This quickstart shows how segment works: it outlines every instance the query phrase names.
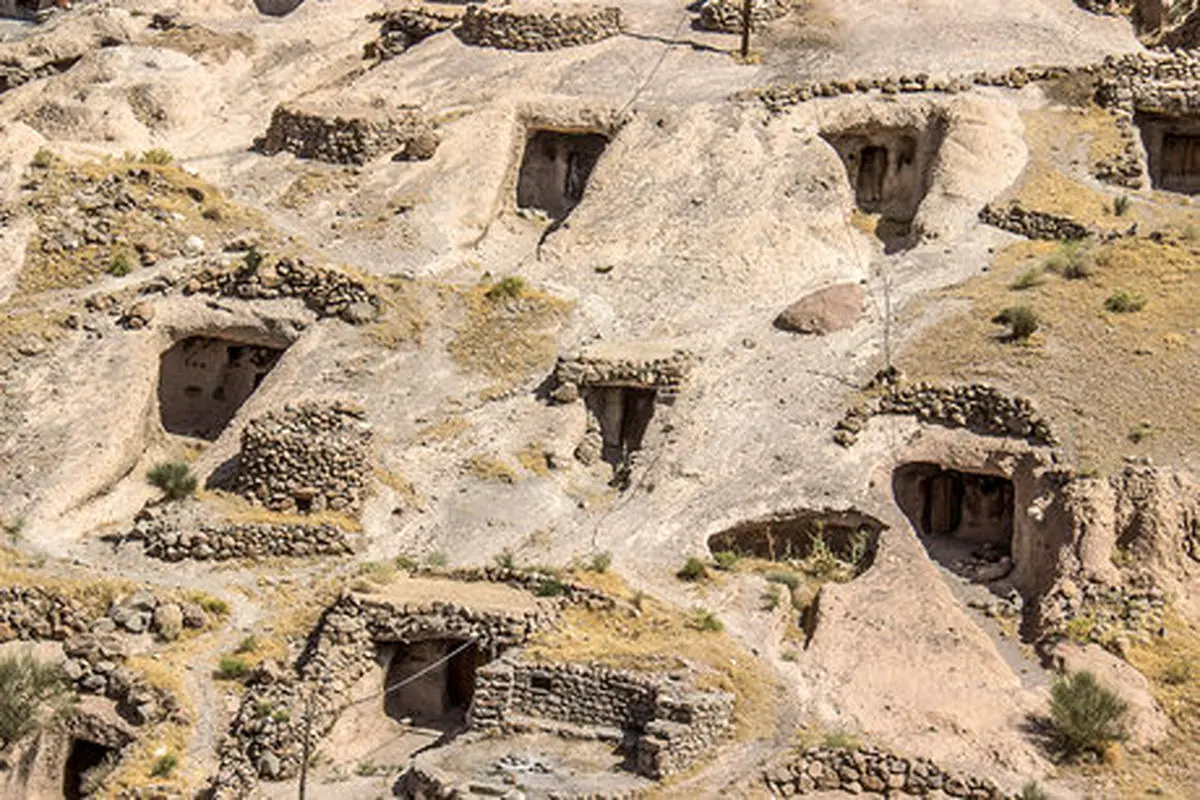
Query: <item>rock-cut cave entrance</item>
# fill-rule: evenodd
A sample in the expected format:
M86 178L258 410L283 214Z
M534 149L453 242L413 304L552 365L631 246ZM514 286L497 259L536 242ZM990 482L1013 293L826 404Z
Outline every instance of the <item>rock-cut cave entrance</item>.
M893 491L896 502L915 528L931 557L955 571L976 579L997 579L1005 576L1011 568L1015 500L1013 482L1004 476L951 469L929 461L901 465L893 472Z
M1153 187L1164 190L1188 194L1200 194L1200 117L1183 117L1143 114L1135 116L1135 122L1139 128L1147 155L1149 173Z
M194 336L180 341L161 355L158 391L162 425L170 433L210 440L216 439L238 410L257 388L281 357L283 349L220 338Z
M88 795L88 773L100 767L108 760L115 756L116 749L85 739L72 739L64 768L62 792L65 800L81 800Z
M517 187L517 207L541 210L554 220L563 220L582 199L591 173L608 144L608 138L598 133L573 133L548 130L534 130L529 133L519 171Z
M637 387L606 387L599 386L587 388L585 399L588 408L598 422L603 443L602 460L615 466L627 463L632 453L641 449L647 428L654 413L658 393L653 389Z
M480 650L476 644L452 639L432 639L392 645L385 680L384 711L392 719L432 728L455 728L463 722L473 697L477 670L482 664Z

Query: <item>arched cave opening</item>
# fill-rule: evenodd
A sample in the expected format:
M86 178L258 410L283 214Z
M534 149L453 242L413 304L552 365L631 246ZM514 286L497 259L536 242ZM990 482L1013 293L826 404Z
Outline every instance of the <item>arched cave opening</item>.
M590 412L598 422L603 443L602 460L615 466L627 463L631 454L641 449L646 432L655 410L657 391L642 387L598 387L588 387L585 393L585 402Z
M391 651L385 677L384 711L393 720L433 728L454 728L462 723L473 699L477 669L485 663L480 650L476 644L454 639L430 639L416 642L388 645Z
M161 355L158 394L162 426L170 433L210 440L216 439L246 400L250 397L281 357L283 349L213 337L195 336L181 340Z
M76 738L72 740L64 768L62 792L65 800L81 800L88 795L88 773L100 767L108 760L116 756L116 749L89 740Z
M1014 527L1015 495L1013 482L1004 476L957 470L929 462L915 462L898 466L893 473L893 492L895 500L918 533L931 557L953 570L984 581L1005 577L1012 568L1012 543ZM980 562L995 565L992 569L979 570Z
M1200 194L1200 117L1173 116L1153 114L1137 114L1134 121L1139 129L1147 155L1148 169L1152 185L1159 189L1187 194Z
M765 518L747 521L710 536L707 543L711 552L732 552L740 556L778 561L799 561L809 558L819 548L826 548L838 559L853 566L855 575L860 574L870 567L877 551L879 536L886 526L876 518L852 509L843 511L802 509Z
M598 133L572 133L549 130L533 130L528 135L518 176L517 191L517 207L541 210L554 220L563 220L582 199L591 174L608 143L608 137Z

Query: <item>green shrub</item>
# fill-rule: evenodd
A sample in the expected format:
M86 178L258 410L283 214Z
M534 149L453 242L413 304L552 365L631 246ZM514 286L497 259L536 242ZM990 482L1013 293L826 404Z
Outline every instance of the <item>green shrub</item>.
M0 741L6 745L42 729L48 717L65 711L71 700L70 680L59 665L45 663L35 658L31 652L25 651L19 654L11 654L0 658L0 731Z
M790 590L794 590L798 588L801 581L799 576L789 572L776 571L767 573L765 577L768 582L785 586Z
M567 586L563 582L555 578L550 578L541 582L537 587L535 593L539 597L558 597L566 594Z
M174 159L172 154L167 150L160 148L156 148L145 151L142 155L141 160L146 163L163 166L171 164Z
M692 557L687 560L682 568L676 573L676 577L681 580L691 582L695 582L707 578L708 574L707 568L704 562L698 558Z
M1131 198L1127 195L1121 195L1113 200L1113 211L1116 216L1121 217L1127 213L1131 205Z
M1020 275L1009 287L1014 290L1026 290L1041 285L1045 282L1045 278L1043 270L1035 267L1027 270Z
M592 572L599 573L606 573L611 566L612 560L612 554L606 551L593 555L588 564L587 569Z
M1010 339L1017 341L1025 341L1040 327L1040 321L1037 314L1029 306L1020 305L1006 308L993 317L992 322L1008 326L1010 330Z
M147 478L150 483L163 491L168 500L177 500L191 495L197 487L197 479L192 473L189 465L183 462L163 462L153 466L147 473Z
M518 298L524 293L526 286L525 281L521 278L517 276L508 276L495 283L486 291L485 295L489 300L512 299Z
M516 568L515 556L510 550L505 549L494 557L494 561L497 566L503 569L512 570Z
M732 570L736 566L738 559L737 554L731 551L720 551L714 554L714 561L717 568L726 571Z
M209 595L204 594L194 598L199 606L207 612L219 616L226 616L230 611L229 603L223 599Z
M1128 433L1127 437L1131 443L1138 444L1148 439L1154 435L1154 429L1152 425L1144 421L1138 424Z
M234 652L240 654L253 653L257 651L259 644L255 636L253 635L249 635L240 642Z
M263 262L265 257L257 248L252 246L243 258L244 265L251 271L257 271Z
M216 675L217 678L223 680L239 680L245 677L249 671L249 663L243 658L235 655L233 656L224 656L220 659Z
M133 264L132 260L127 252L122 251L114 255L107 270L108 273L116 277L122 277L128 275L133 269Z
M35 154L31 161L31 165L38 169L47 169L53 164L54 158L54 154L48 148L40 148Z
M405 554L402 554L395 557L394 564L397 569L412 572L416 570L419 566L417 560L410 556Z
M290 712L286 709L276 709L271 715L272 720L278 723L285 723L290 721Z
M723 630L724 626L720 619L713 612L698 606L689 611L686 621L688 627L701 632L719 632Z
M9 541L10 545L15 546L21 541L24 528L27 520L23 517L17 517L13 519L4 522L2 526L3 530Z
M1143 309L1148 301L1144 296L1124 290L1115 292L1107 298L1104 305L1106 310L1115 313L1134 313Z
M802 563L804 571L817 580L824 580L847 579L853 571L835 555L822 534L818 533L812 537L810 551Z
M1088 277L1092 274L1092 266L1086 240L1069 240L1061 243L1053 254L1047 257L1043 263L1045 269L1059 274L1068 279L1080 279Z
M1049 795L1044 791L1036 780L1029 780L1023 787L1020 796L1020 800L1050 800Z
M150 773L151 777L162 778L170 776L178 765L178 758L174 754L168 753L160 757L155 761Z
M861 747L861 741L858 736L852 733L840 730L834 730L826 733L823 738L823 744L825 748L833 749L856 750Z
M270 717L273 713L275 709L274 703L268 700L257 700L254 705L254 713L257 718L263 718Z
M448 563L448 559L445 553L439 551L435 551L426 557L427 564L432 567L445 567Z
M1050 719L1058 746L1063 755L1073 758L1090 751L1100 755L1112 743L1125 739L1125 720L1128 710L1127 703L1099 683L1091 672L1081 671L1058 678L1051 688Z

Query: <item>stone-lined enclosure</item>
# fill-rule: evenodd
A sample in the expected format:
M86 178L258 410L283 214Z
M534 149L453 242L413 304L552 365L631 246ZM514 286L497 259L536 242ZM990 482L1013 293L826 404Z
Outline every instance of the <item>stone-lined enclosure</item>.
M396 160L426 160L433 157L440 141L431 120L417 108L389 108L383 105L305 102L279 106L274 111L267 132L257 144L262 153L270 155L285 151L302 158L318 160L336 164L362 165L388 152Z
M456 33L463 42L471 45L518 51L546 51L594 43L621 33L622 25L620 8L608 7L548 4L542 7L498 8L472 4L467 7Z

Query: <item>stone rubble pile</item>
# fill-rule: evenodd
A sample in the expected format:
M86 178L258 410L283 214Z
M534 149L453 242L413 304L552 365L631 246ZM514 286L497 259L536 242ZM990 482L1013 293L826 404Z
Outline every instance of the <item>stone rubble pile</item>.
M700 7L698 21L699 27L706 30L729 33L741 33L742 27L743 3L739 0L704 0ZM768 23L784 16L791 10L792 4L786 0L753 0L751 11L751 31L760 30Z
M615 357L592 355L585 351L560 357L554 371L554 388L550 397L558 403L570 403L580 398L580 389L592 387L623 387L653 389L667 396L675 395L681 390L688 377L694 358L685 350L676 350L666 355Z
M53 60L34 63L29 59L10 59L0 60L0 94L20 86L31 81L60 74L67 71L79 61L82 56L70 56Z
M431 119L419 109L410 107L380 108L369 106L333 108L294 105L279 105L273 113L268 129L263 137L256 141L257 148L267 156L286 151L300 158L318 160L336 164L362 165L386 153L392 153L394 160L427 160L433 157L440 142Z
M367 18L373 22L381 22L380 35L378 39L366 45L364 57L380 62L396 57L424 39L453 27L459 20L458 13L448 13L421 7L403 7L376 13Z
M980 384L971 384L946 387L920 382L910 385L889 387L883 395L861 405L849 409L836 426L834 440L846 448L853 445L871 417L882 414L916 416L921 422L968 430L980 435L1024 439L1033 445L1052 446L1058 444L1047 422L1037 414L1027 398L1009 397L992 387Z
M1145 576L1133 576L1117 586L1080 577L1076 580L1068 577L1057 582L1052 590L1041 598L1038 608L1040 629L1044 632L1039 641L1052 644L1065 639L1082 643L1087 642L1098 644L1124 658L1131 642L1149 643L1151 635L1158 635L1163 631L1168 603L1166 593Z
M465 44L517 51L546 51L589 44L620 34L622 30L621 13L619 7L603 7L566 5L562 6L552 5L539 8L492 8L485 6L472 5L467 8L456 34Z
M1095 178L1104 182L1132 189L1140 189L1146 184L1141 146L1135 124L1128 114L1116 112L1115 123L1122 141L1121 151L1097 159L1092 168L1092 173Z
M184 295L207 294L248 300L263 299L297 298L320 317L338 317L351 324L362 324L375 319L382 305L380 299L359 280L337 270L309 265L302 259L283 258L272 264L250 258L231 269L204 268L185 280L182 287Z
M905 796L968 798L986 800L1017 800L1021 795L1004 793L991 780L972 776L956 776L943 770L927 759L900 757L877 748L864 746L859 748L814 747L778 759L763 769L763 780L772 796L787 796L840 791L855 795L867 794L890 797Z
M251 420L243 430L236 471L231 482L232 489L249 500L275 511L307 513L329 510L353 513L360 509L370 480L372 430L362 409L349 403L338 401L287 406L281 411L272 411Z

